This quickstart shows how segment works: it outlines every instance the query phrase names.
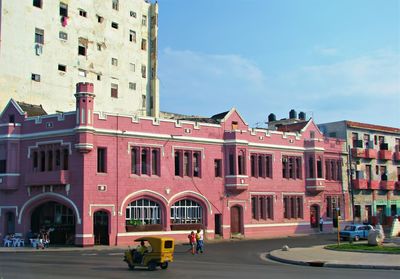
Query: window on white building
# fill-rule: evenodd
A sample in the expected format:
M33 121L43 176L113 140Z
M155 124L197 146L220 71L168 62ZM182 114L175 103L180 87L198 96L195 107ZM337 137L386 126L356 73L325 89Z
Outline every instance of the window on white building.
M136 90L136 83L130 82L129 83L129 89L132 90Z
M35 28L35 43L40 44L44 44L44 30L39 28Z
M40 82L41 78L42 77L38 74L32 73L31 78L33 81Z
M58 64L58 70L62 72L66 72L66 65Z
M136 42L136 32L132 30L130 30L129 37L129 41L132 42Z
M119 0L112 0L112 9L117 10L118 12L119 8Z
M118 98L118 84L112 83L111 84L111 97L114 98Z
M147 16L146 15L142 15L142 25L145 26L147 25Z
M67 40L68 38L68 34L66 32L60 31L59 34L59 39L63 40Z
M111 25L112 28L116 29L120 28L118 26L118 23L114 22L112 22Z
M42 8L43 2L42 4L42 0L33 0L33 6L38 8Z
M85 10L79 9L79 15L83 17L87 17L87 12Z
M68 5L62 2L60 2L59 11L60 16L64 17L68 17Z

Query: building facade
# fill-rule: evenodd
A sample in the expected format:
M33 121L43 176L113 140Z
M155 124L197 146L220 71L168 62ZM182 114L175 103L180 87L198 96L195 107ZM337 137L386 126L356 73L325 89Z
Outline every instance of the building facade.
M36 232L42 227L55 229L50 235L52 243L72 244L86 246L97 244L126 245L139 235L166 235L185 240L189 231L200 227L205 229L206 237L270 237L312 232L316 230L319 217L323 217L328 229L336 212L344 219L349 219L347 182L344 178L347 154L343 140L324 137L311 119L273 129L251 129L235 109L205 119L189 120L164 119L148 117L124 116L114 113L95 112L95 95L92 83L78 83L76 93L76 109L70 112L40 115L40 109L10 100L0 116L0 225L2 234Z
M117 0L94 1L72 0L58 1L28 0L12 1L0 0L0 106L4 107L11 98L33 104L41 104L50 114L59 111L65 112L73 110L75 106L74 89L77 82L93 82L98 90L96 104L99 111L117 112L122 114L158 117L159 107L159 94L157 72L158 4L142 0L121 1Z
M354 218L356 222L367 222L375 224L391 225L393 216L400 214L400 129L398 128L375 125L350 121L340 121L338 122L328 123L319 125L320 129L327 135L331 137L335 137L346 140L349 153L349 162L348 169L353 191L354 213Z

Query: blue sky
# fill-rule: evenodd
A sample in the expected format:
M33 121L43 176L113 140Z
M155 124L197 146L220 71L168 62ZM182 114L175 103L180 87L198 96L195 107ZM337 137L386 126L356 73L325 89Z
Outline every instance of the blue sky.
M269 114L274 112L278 119L288 117L289 110L303 111L318 123L349 120L396 127L400 127L400 0L394 0L239 0L159 0L159 69L161 110L171 112L194 115L210 116L236 107L251 127L263 126Z

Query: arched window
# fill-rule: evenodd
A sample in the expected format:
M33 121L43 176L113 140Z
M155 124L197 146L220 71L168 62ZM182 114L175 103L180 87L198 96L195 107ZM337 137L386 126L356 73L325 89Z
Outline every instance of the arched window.
M188 224L192 223L199 224L203 223L203 210L201 206L196 202L192 200L186 199L185 200L181 200L175 203L171 208L171 223L176 224Z
M136 223L136 225L143 224L161 224L161 209L158 203L151 200L145 199L141 199L134 201L127 206L126 211L126 221L129 222Z

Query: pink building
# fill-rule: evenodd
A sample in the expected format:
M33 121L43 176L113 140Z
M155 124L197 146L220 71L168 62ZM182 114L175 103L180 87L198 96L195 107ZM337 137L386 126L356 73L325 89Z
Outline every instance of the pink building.
M275 129L250 128L235 109L204 119L180 120L145 118L95 112L95 96L92 83L78 83L76 96L76 111L50 115L46 115L42 108L10 101L0 116L0 224L2 235L14 232L26 234L30 231L36 232L43 227L55 229L50 235L52 243L88 246L96 244L115 245L128 245L139 235L168 235L184 241L189 231L201 227L205 229L207 238L240 236L245 237L261 237L280 236L315 232L320 215L324 218L327 230L331 228L333 215L339 207L342 218L348 218L348 198L345 165L346 156L344 142L337 139L324 138L312 119L279 126Z

